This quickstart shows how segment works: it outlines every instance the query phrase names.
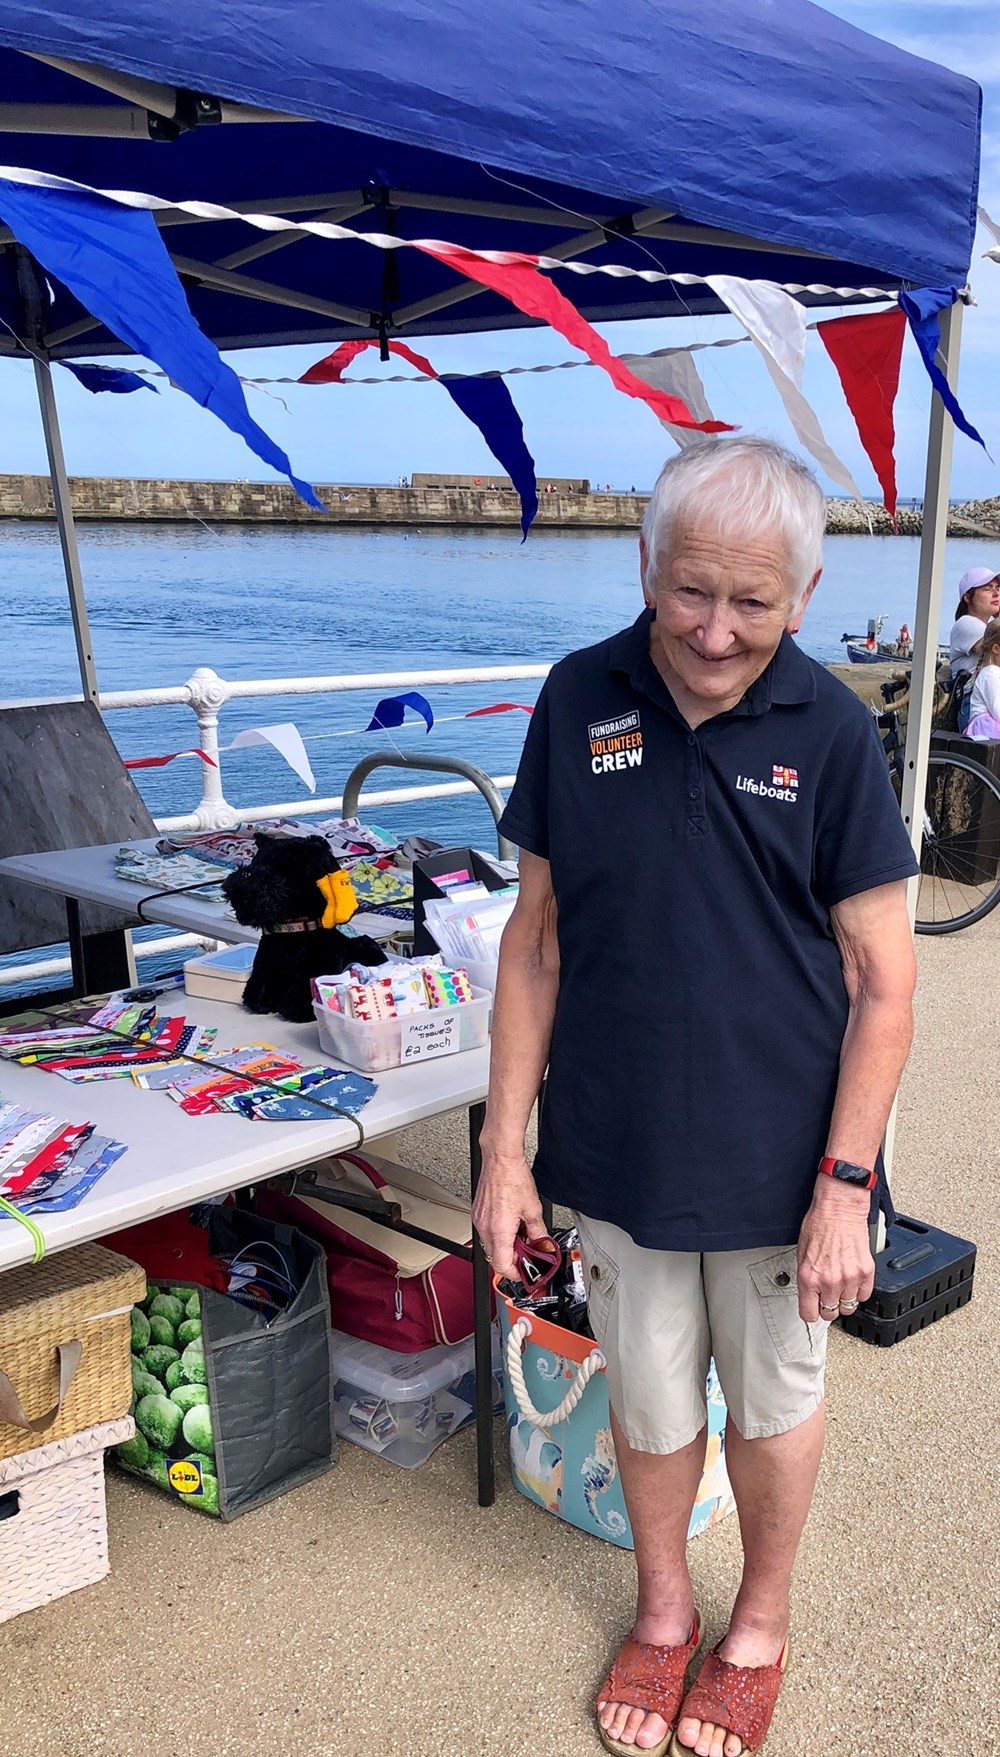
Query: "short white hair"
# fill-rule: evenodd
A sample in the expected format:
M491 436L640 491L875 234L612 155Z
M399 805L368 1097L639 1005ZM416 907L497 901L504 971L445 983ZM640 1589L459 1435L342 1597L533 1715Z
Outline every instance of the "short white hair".
M777 533L784 537L797 604L820 567L826 519L826 499L814 475L798 457L776 442L763 437L749 436L740 438L710 440L687 447L663 466L650 497L642 525L649 574L655 580L659 563L669 550L671 531L679 518L709 522L720 535L750 538Z

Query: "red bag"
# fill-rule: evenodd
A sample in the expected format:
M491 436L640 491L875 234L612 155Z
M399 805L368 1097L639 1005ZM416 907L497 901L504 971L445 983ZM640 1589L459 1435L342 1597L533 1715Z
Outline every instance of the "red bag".
M290 1223L325 1247L332 1325L347 1334L402 1353L416 1353L435 1346L463 1341L474 1332L472 1263L409 1238L356 1213L309 1197L289 1197L266 1187L258 1191L254 1203L261 1215ZM472 1244L470 1205L421 1174L389 1161L347 1153L325 1164L324 1184L368 1192L373 1185L387 1200L401 1206L404 1220L462 1245Z
M230 1288L229 1269L210 1253L207 1226L197 1225L190 1217L190 1210L185 1208L109 1235L101 1241L140 1264L151 1281L191 1283L225 1293Z

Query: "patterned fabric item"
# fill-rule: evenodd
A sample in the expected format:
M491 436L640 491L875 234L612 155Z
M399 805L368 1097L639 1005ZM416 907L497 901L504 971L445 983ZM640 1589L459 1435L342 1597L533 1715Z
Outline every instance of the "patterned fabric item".
M140 885L150 891L174 889L189 885L200 885L189 894L215 901L220 899L219 885L232 868L211 863L190 854L159 855L124 845L116 854L114 864L115 877Z
M677 1724L683 1699L686 1670L701 1640L700 1619L696 1611L690 1641L680 1646L659 1646L636 1641L630 1633L600 1687L597 1702L618 1702L661 1716L672 1730ZM613 1740L610 1748L618 1748Z
M694 1718L727 1728L743 1740L745 1752L756 1753L767 1736L783 1679L787 1653L787 1646L776 1664L753 1668L734 1665L721 1659L716 1648L708 1654L691 1689L684 1700L679 1718Z
M394 867L383 869L369 861L359 861L351 869L350 878L361 909L377 910L386 905L402 905L409 902L412 906L413 890L412 875Z

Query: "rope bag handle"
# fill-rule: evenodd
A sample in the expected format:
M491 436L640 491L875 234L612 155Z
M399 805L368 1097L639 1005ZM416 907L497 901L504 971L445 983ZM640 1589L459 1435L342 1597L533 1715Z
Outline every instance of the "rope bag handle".
M511 1327L506 1344L506 1363L508 1376L513 1394L521 1415L542 1431L549 1431L567 1419L580 1402L588 1384L595 1373L606 1370L606 1358L600 1349L595 1347L579 1365L573 1382L558 1405L551 1411L542 1413L535 1408L526 1386L522 1363L522 1343L530 1333L531 1327L529 1320L521 1316Z

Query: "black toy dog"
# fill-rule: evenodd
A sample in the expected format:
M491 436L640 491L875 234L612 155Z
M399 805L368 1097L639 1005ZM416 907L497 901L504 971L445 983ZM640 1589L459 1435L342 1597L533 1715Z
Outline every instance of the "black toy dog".
M355 911L358 903L348 879L322 836L282 837L255 833L257 851L248 865L233 871L221 887L240 924L261 929L261 936L243 998L244 1008L255 1013L274 1013L294 1023L312 1020L311 978L340 973L352 963L375 965L387 961L381 947L369 937L344 935L339 928Z

